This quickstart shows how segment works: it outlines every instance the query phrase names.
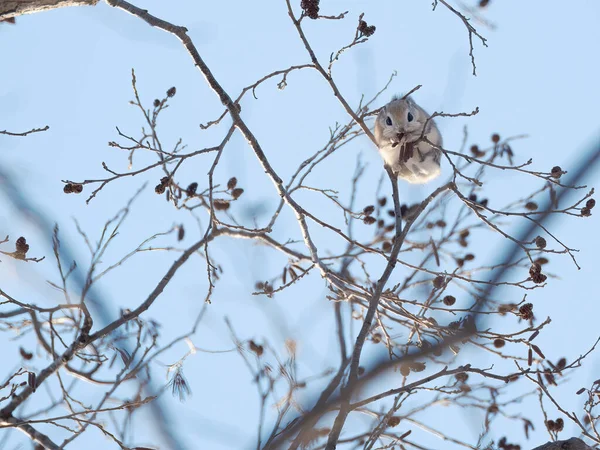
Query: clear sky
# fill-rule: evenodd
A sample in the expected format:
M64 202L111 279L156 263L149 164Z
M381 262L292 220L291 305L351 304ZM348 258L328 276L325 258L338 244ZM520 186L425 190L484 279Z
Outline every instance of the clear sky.
M127 154L106 144L118 138L115 128L137 135L142 123L140 113L127 102L132 98L130 69L135 68L140 92L147 105L173 85L178 90L160 124L163 142L172 147L180 136L191 151L216 144L224 132L224 127L201 131L198 125L217 117L223 108L177 39L101 2L97 7L63 9L17 18L17 25L0 24L0 130L20 131L50 125L49 131L22 138L0 136L0 168L13 176L22 194L59 227L83 268L90 261L84 242L77 233L73 218L96 240L106 219L114 215L146 180L149 184L138 200L105 262L114 262L148 236L184 222L188 231L184 244L189 245L201 236L193 219L157 198L152 189L162 175L159 171L109 185L87 206L85 196L63 195L61 179L78 180L103 176L102 161L116 171L127 171ZM481 109L475 118L439 120L446 148L458 150L467 124L470 144L488 145L491 134L530 136L513 145L517 161L533 158L533 168L546 171L557 164L569 171L600 134L597 44L600 40L600 3L593 0L570 2L492 2L482 14L495 28L472 22L488 40L488 49L474 41L478 76L472 76L467 33L461 21L441 5L432 13L430 1L322 0L322 13L332 15L349 10L346 20L308 22L306 32L322 61L352 39L359 13L378 30L368 42L343 54L333 71L338 86L352 106L380 91L394 70L398 73L385 97L423 85L413 98L427 110L453 113ZM228 317L240 339L267 339L282 346L284 337L298 340L302 373L314 373L338 363L332 311L321 279L315 275L273 299L251 295L255 281L276 277L286 260L274 252L245 241L220 239L211 252L227 274L217 287L194 343L209 350L226 350L234 347L223 317ZM156 16L185 27L217 79L232 96L267 73L310 61L288 17L284 0L155 2L136 2ZM186 361L184 371L194 395L184 405L167 395L164 402L187 449L251 449L255 438L258 397L250 376L239 355L199 353ZM328 140L328 127L349 120L323 79L311 71L292 72L282 92L272 80L257 89L258 101L249 96L242 103L242 115L256 135L281 178L288 179L299 163ZM578 260L583 269L578 271L567 257L553 258L548 270L558 275L547 288L530 294L538 317L552 316L553 321L538 342L551 360L583 354L598 336L596 266L600 247L596 217L560 219L552 225L570 247L581 249ZM49 234L42 232L3 195L0 204L0 237L26 235L32 257L46 255L46 261L34 265L0 257L0 287L21 300L50 307L61 298L45 281L57 279ZM163 322L162 344L190 329L207 290L204 262L198 257L185 266L145 317ZM235 134L214 177L220 184L235 175L246 193L234 207L241 217L265 220L279 199L243 138ZM173 253L140 254L97 286L112 313L140 303L176 257ZM342 151L309 180L313 185L338 189L343 200L349 197L348 183L358 154L369 165L356 204L371 204L383 166L372 144L363 137ZM519 198L541 184L534 180L498 171L492 172L483 192L500 203ZM582 400L573 393L599 376L600 358L594 354L559 392L568 410L579 410ZM509 433L525 447L539 445L548 439L537 402L526 403L522 412L535 420L536 430L527 444L521 430L497 429L495 437ZM443 427L476 442L481 417L468 414L448 417L438 410ZM12 335L3 332L0 350L4 376L21 362ZM180 174L181 180L203 181L211 163L207 158L194 160ZM286 210L274 234L280 240L300 238L293 215ZM133 432L136 445L156 445L154 433L142 414ZM446 180L444 176L427 187L401 186L403 201L417 201ZM305 193L298 198L323 218L332 218L330 204ZM72 448L104 449L108 443L94 430L74 443ZM188 349L183 344L159 359L163 365L175 363ZM328 235L312 227L324 248L341 249L342 242L328 243ZM82 387L79 392L90 402L103 390ZM17 449L24 437L13 431L6 448ZM165 366L153 364L156 383L166 380ZM446 443L424 434L430 448L447 448ZM482 365L495 362L482 352L473 354ZM377 353L369 346L363 355L367 361ZM32 367L40 369L49 362L40 357ZM136 163L151 162L152 156L138 155ZM172 236L160 243L181 247ZM597 171L585 181L593 186L599 177ZM563 436L577 432L569 423ZM28 335L22 342L34 348Z

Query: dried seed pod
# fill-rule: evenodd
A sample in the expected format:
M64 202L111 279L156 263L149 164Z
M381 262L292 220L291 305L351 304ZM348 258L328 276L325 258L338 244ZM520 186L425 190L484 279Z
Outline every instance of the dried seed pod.
M537 236L535 239L535 243L537 247L541 249L545 248L547 244L546 240L542 237L541 236Z
M387 423L389 427L393 427L397 426L400 422L400 418L396 416L393 416L388 419Z
M525 204L525 208L530 211L534 211L538 209L538 207L537 203L533 202L534 201L530 201Z
M437 276L433 281L433 285L435 289L439 289L442 288L445 282L445 277L440 275L441 276Z
M363 218L363 222L368 225L371 225L378 221L378 220L371 216L366 216Z
M518 315L525 320L529 320L533 318L533 307L532 303L527 303L522 305L519 309L519 311Z
M249 346L250 350L256 354L259 358L264 352L264 347L261 345L256 344L253 340L250 340L249 342Z
M189 197L195 195L197 191L198 185L198 183L197 182L193 182L189 184L185 191L187 196Z
M230 190L234 189L237 185L237 178L235 177L233 177L229 179L227 183L227 188Z
M493 343L495 348L501 348L505 346L505 341L502 339L495 339Z
M314 20L318 18L319 8L319 0L302 0L301 3L301 7L304 11L304 14L310 18Z
M459 383L465 383L468 379L469 376L468 373L463 372L455 374L455 377Z
M22 347L20 347L19 350L21 357L26 360L31 360L33 357L33 353L31 353L27 351Z
M551 170L551 176L554 178L559 179L563 173L563 172L560 166L554 166Z
M447 306L451 306L455 304L456 300L456 299L454 296L448 295L444 297L442 301Z
M368 205L370 206L366 206L363 210L363 214L367 216L369 216L374 212L375 208L373 205Z
M220 199L217 199L213 200L213 205L215 210L221 211L229 209L230 206L230 202L226 200Z

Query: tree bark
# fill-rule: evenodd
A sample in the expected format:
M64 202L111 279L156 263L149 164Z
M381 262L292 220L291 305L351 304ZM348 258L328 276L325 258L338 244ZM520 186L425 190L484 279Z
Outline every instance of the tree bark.
M21 15L35 13L53 9L71 6L93 6L97 4L99 0L0 0L0 21L12 18Z

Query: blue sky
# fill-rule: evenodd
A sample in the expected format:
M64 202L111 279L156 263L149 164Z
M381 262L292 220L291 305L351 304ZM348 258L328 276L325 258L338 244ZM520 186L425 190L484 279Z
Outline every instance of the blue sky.
M136 135L142 122L138 111L131 106L131 68L135 68L140 92L147 105L173 85L178 89L160 123L161 140L171 146L181 137L190 150L216 144L225 131L223 127L203 131L197 126L216 117L223 109L177 39L101 2L97 7L63 9L18 18L15 26L0 23L0 129L18 131L49 125L51 130L24 138L0 136L0 166L14 177L24 196L59 226L82 267L89 261L83 241L77 234L73 218L92 236L97 237L104 222L126 203L144 180L149 184L136 203L106 261L115 261L149 235L185 223L188 246L201 235L190 216L174 210L151 191L162 175L159 171L107 186L88 206L84 196L63 195L61 180L102 177L101 161L118 172L127 170L127 154L105 145L118 137L114 126ZM517 160L532 158L534 169L572 168L599 135L598 112L600 93L597 83L600 3L582 0L566 6L560 2L492 2L481 15L497 26L492 30L474 23L488 41L488 49L474 41L478 77L471 76L467 31L459 19L441 5L432 13L430 1L321 1L324 15L350 11L344 21L309 21L305 30L321 61L352 39L359 13L378 30L368 42L342 55L333 72L338 86L352 106L378 92L395 70L398 74L385 97L423 85L413 98L427 110L453 113L481 109L476 117L438 120L446 148L458 150L463 137L463 126L468 124L469 142L487 146L491 134L530 136L514 145ZM272 299L250 295L255 281L277 276L286 259L252 242L224 239L213 246L213 255L226 271L226 282L220 283L194 342L200 347L215 350L232 349L232 342L223 318L227 315L241 339L268 339L280 345L286 337L298 340L303 373L314 373L338 363L332 311L321 279L316 275ZM287 14L284 0L267 0L260 2L170 2L148 1L136 3L158 17L187 27L196 47L219 81L232 96L267 73L310 61ZM257 394L238 354L198 354L187 359L184 371L195 395L184 404L165 396L165 402L187 448L234 449L251 448L256 430ZM242 115L259 140L273 166L284 180L289 178L299 163L328 140L328 127L348 119L323 79L314 71L290 73L286 90L280 91L273 80L257 88L258 101L249 96L242 102ZM549 270L561 276L546 289L529 294L540 317L552 316L553 322L539 340L549 359L572 358L586 351L597 337L595 266L600 244L594 233L598 226L592 219L558 219L553 228L572 247L581 249L579 272L567 257L553 258ZM0 206L0 235L26 236L33 255L47 255L47 260L35 266L0 257L0 287L18 298L41 305L52 305L60 298L45 282L57 279L49 238L3 196ZM207 290L204 262L198 258L186 265L146 316L163 321L164 342L190 328ZM221 183L235 175L246 192L235 209L242 217L262 208L261 222L277 204L278 196L242 137L235 134L214 177ZM176 256L169 253L142 254L98 284L99 289L112 312L139 304ZM315 186L339 189L342 200L349 197L348 185L358 154L368 166L357 200L358 207L372 203L383 165L371 143L362 138L338 153L308 180ZM501 204L517 198L541 185L535 180L499 171L491 172L483 193ZM598 357L593 355L559 392L569 411L579 407L581 400L572 393L598 377ZM459 414L442 422L445 427L476 443L480 416ZM534 447L548 439L536 401L526 405L538 427L528 444L519 429L514 439ZM324 219L341 220L327 201L304 193L297 198ZM180 171L182 180L203 181L211 161L207 158L194 160ZM280 240L300 238L293 215L286 210L273 234ZM447 179L443 177L429 186L401 186L402 201L418 201ZM0 353L8 368L20 364L15 345L4 332ZM134 431L137 446L157 443L142 414ZM74 447L105 448L106 442L92 431ZM311 225L321 245L336 250L343 245ZM188 350L184 344L160 359L163 364L172 364ZM422 435L431 448L445 447L441 440ZM165 367L153 365L157 382L165 378ZM99 392L82 386L80 393L91 400ZM486 354L474 353L482 365L494 363ZM152 155L137 155L136 165L152 161ZM22 437L14 432L8 448L16 448ZM367 361L378 353L369 346L363 355ZM503 241L490 243L489 260ZM586 180L592 187L598 178L597 171ZM178 245L173 237L162 245ZM48 363L39 357L37 369Z

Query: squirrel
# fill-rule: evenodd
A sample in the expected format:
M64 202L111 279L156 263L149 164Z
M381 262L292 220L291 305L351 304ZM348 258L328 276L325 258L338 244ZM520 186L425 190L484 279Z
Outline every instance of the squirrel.
M427 140L437 147L442 147L442 137L434 121L430 119L428 114L410 98L401 98L395 97L383 107L376 118L374 135L380 153L385 162L399 178L414 184L424 184L436 178L441 172L441 160L442 152L428 143Z

